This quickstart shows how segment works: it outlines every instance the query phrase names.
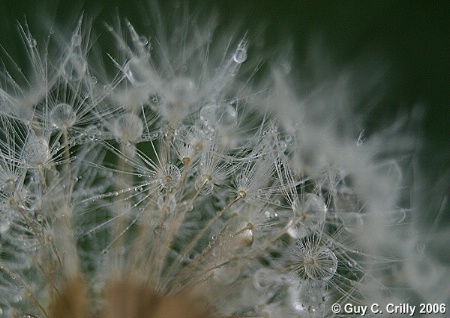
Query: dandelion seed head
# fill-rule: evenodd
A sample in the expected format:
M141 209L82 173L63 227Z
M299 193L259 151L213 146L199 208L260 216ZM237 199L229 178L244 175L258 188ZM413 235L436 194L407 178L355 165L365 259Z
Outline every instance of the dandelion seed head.
M155 30L141 31L129 20L106 26L103 36L114 39L114 49L102 48L89 17L82 15L70 32L52 33L46 42L35 43L27 25L19 28L32 69L29 74L19 71L18 64L6 65L0 72L0 280L0 309L7 315L27 313L36 317L245 317L327 317L331 314L330 303L351 301L366 303L389 289L385 275L393 261L381 246L389 241L387 234L399 226L406 232L413 215L402 192L407 178L396 145L402 143L405 159L412 144L395 141L402 126L367 134L354 113L350 75L327 79L312 89L292 86L292 65L284 51L274 62L268 56L258 53L249 34L239 36L215 29L214 17L204 21L181 5L175 9L175 21L153 8ZM421 282L413 276L426 273L426 259L417 257L402 270L412 286ZM267 67L263 70L259 61L267 59Z

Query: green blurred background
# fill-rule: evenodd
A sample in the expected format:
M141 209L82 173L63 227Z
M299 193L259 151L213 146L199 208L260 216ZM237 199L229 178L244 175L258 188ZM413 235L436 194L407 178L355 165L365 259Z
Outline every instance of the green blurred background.
M417 128L424 141L424 146L420 155L420 162L425 171L424 188L428 190L424 202L429 202L430 213L427 218L432 220L441 198L450 193L450 1L369 1L355 0L347 1L239 0L203 1L189 1L190 9L207 11L214 7L219 13L221 24L226 25L240 22L240 29L249 31L249 35L261 33L259 46L266 50L273 50L288 40L293 42L293 59L300 67L307 60L311 45L311 39L320 38L326 53L331 59L328 63L338 69L363 58L378 59L387 65L389 75L385 81L386 92L384 112L393 115L399 110L407 110L419 104L425 109L422 126ZM59 25L72 24L83 10L87 16L95 15L94 26L98 33L106 32L102 22L113 22L117 15L128 18L138 29L145 30L148 20L146 0L53 1L9 0L0 0L0 42L10 54L20 60L23 51L17 30L17 21L22 23L27 20L31 28L53 20ZM175 1L158 1L162 11L171 14Z

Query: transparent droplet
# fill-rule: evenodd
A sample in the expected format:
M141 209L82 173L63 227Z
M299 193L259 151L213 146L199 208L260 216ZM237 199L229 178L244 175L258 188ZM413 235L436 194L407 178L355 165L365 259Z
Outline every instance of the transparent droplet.
M124 149L123 149L125 154L130 158L134 158L136 154L136 146L135 144L128 141L127 141L122 145L124 145Z
M144 36L140 36L139 39L139 45L143 47L147 46L149 42L148 38Z
M267 211L264 212L264 214L269 221L274 221L278 219L278 213L275 213L277 212L267 210Z
M22 300L22 296L20 295L15 295L12 297L12 301L16 303L23 301Z
M356 193L349 187L345 186L341 186L338 191L334 197L334 201L336 208L338 211L342 211L355 212L359 210L359 206L358 197Z
M194 102L197 97L195 83L191 79L187 77L182 76L173 79L165 95L162 96L161 101L162 99L161 107L158 107L158 110L168 121L173 123L182 121L190 112L190 107Z
M286 135L285 137L285 141L288 145L289 144L293 141L293 136L291 135Z
M221 107L219 107L217 115L218 117L218 124L219 122L222 126L229 127L235 127L237 124L237 113L233 106L229 105L230 104L226 104Z
M65 128L67 128L73 126L76 120L76 114L74 111L72 106L68 104L64 103L60 103L54 107L53 108L50 113L50 120L53 126L60 129Z
M299 224L294 220L290 220L287 225L287 229L286 231L288 235L292 238L297 239L303 237L309 233L309 230L305 229L306 230L302 230L302 226Z
M190 78L184 77L179 77L175 79L174 79L171 84L170 89L171 96L174 101L191 101L195 92L195 84Z
M46 164L49 159L51 158L50 153L48 142L44 139L33 135L29 135L23 149L22 155L25 162L35 167Z
M322 198L315 194L307 193L304 197L302 204L297 198L293 203L292 208L294 215L293 219L288 223L288 227L287 232L292 238L302 238L318 229L322 225L326 218L326 214L327 208Z
M235 109L232 105L228 104L208 104L203 107L200 111L200 118L204 123L204 124L212 127L219 126L222 128L234 128L237 124L237 113Z
M154 94L150 96L149 100L152 105L156 107L158 107L160 104L160 96L159 98L158 94Z
M419 254L423 254L425 252L426 248L426 246L424 242L418 242L415 246L415 251L419 253Z
M338 262L336 257L333 251L326 247L323 246L312 252L310 256L304 259L304 266L305 272L310 279L317 280L328 280L333 277L336 272Z
M245 247L249 247L253 245L254 237L253 224L249 223L241 223L238 229L239 234L238 237L240 240L241 245Z
M406 217L406 213L405 209L396 209L398 210L391 211L389 215L390 222L395 224L399 224L403 222L404 221Z
M197 178L197 179L195 183L195 187L198 192L199 190L201 195L206 195L212 192L213 188L214 188L214 184L210 175L204 174Z
M364 132L365 134L365 130L363 129L360 133L358 137L356 142L357 146L361 146L364 142L365 138Z
M253 285L257 290L262 291L263 291L271 287L274 283L276 279L277 274L275 274L270 270L266 268L259 268L253 275Z
M338 215L341 220L345 230L351 233L354 233L361 229L361 227L363 224L363 218L361 214L360 213L352 212L345 212Z
M75 34L74 36L73 34L72 41L72 45L75 46L80 46L81 42L82 42L82 38L81 35L77 34Z
M143 86L149 83L151 78L151 71L148 62L145 58L132 58L125 64L124 68L124 72L129 81L135 86L138 87Z
M103 88L105 92L107 94L108 94L112 93L113 89L112 85L108 84L106 86L105 84Z
M240 275L240 268L237 266L232 266L232 262L227 264L221 266L221 267L213 269L212 271L213 277L213 279L222 285L228 285L236 281L237 279Z
M213 104L208 104L201 108L200 113L199 111L200 119L206 124L214 124L216 121L216 114L217 105Z
M30 38L29 37L28 42L30 48L35 48L37 46L37 42L36 39L32 38Z
M68 81L80 81L83 77L85 74L87 70L87 63L85 59L80 55L75 53L72 53L68 58L64 67L64 74Z
M0 234L3 234L7 232L10 228L11 223L8 221L0 223Z
M5 193L11 193L15 191L16 187L16 181L13 179L7 179L3 184L1 188L1 191Z
M96 77L95 76L91 76L89 79L89 83L92 87L93 86L96 84L97 84L98 81Z
M241 41L238 46L238 47L234 53L233 55L233 59L236 63L241 64L246 61L247 57L247 46L245 41Z
M126 113L116 119L114 126L114 134L117 139L123 142L136 142L142 135L144 130L144 126L142 121L139 116L132 113Z

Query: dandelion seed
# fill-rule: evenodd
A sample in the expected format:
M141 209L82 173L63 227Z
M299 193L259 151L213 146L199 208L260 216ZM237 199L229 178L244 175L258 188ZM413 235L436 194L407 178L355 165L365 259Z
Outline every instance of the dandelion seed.
M87 63L84 58L80 55L76 53L72 53L68 58L64 67L64 74L68 81L80 81L84 76L87 70Z

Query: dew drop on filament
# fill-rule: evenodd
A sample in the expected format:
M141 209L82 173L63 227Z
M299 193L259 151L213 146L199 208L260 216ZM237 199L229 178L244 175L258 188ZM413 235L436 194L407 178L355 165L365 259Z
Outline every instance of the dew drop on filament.
M233 106L229 104L208 104L203 107L200 111L200 118L204 123L205 125L213 127L218 126L222 128L234 128L237 124L237 113Z
M241 64L245 62L247 58L247 52L246 43L245 41L241 41L238 46L238 47L234 53L233 55L233 59L236 63Z
M73 34L72 41L72 45L75 46L79 46L81 44L82 40L82 39L81 35L77 34L75 34L74 36Z
M149 67L148 63L145 59L141 58L131 58L125 65L123 70L126 76L133 86L139 87L148 84L151 76Z
M76 114L74 111L72 106L68 104L64 103L60 103L53 108L50 113L50 119L53 126L60 129L63 128L67 128L73 126L76 120Z
M126 113L116 119L114 127L114 133L115 137L123 142L125 141L132 142L136 142L142 135L144 130L144 126L142 121L139 116L132 113Z
M64 67L64 74L68 81L80 81L83 77L85 74L87 70L87 63L85 59L80 55L75 53L72 53L69 57Z

